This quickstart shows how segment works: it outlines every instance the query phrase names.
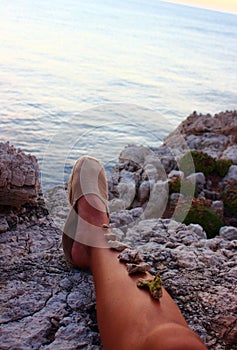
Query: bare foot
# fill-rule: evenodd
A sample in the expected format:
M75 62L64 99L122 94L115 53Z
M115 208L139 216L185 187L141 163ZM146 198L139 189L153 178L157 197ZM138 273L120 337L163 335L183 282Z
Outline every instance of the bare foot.
M98 231L100 230L103 224L109 225L109 220L104 203L95 195L89 194L78 200L77 205L77 212L80 213L78 221L79 232L82 226L83 232L80 232L85 237L87 233L85 223L88 223L88 229L91 224L98 228ZM71 253L72 259L76 266L81 269L90 269L90 258L91 246L80 243L80 238L74 240ZM97 235L101 235L100 231Z

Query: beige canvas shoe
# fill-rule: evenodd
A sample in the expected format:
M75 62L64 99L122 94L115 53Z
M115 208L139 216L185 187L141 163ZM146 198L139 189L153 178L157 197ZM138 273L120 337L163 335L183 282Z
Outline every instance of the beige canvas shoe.
M68 197L71 208L64 226L62 238L63 249L66 259L70 264L74 265L71 256L71 251L73 243L75 240L81 243L91 246L101 246L97 239L99 231L105 230L106 224L99 228L87 222L80 217L80 212L77 212L77 201L82 197L89 194L96 195L104 204L104 209L109 217L107 202L108 200L108 188L105 170L102 164L97 159L87 156L83 156L77 160L73 168L68 185ZM101 205L99 209L95 207L95 203L90 203L90 198L87 197L89 204L101 211Z

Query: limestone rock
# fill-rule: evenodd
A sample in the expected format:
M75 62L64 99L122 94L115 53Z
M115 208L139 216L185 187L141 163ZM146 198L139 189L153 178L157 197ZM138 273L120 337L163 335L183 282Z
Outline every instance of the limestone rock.
M151 181L143 181L140 185L138 189L138 201L142 204L144 203L149 199L150 189L152 185Z
M143 258L141 254L140 254L138 250L130 249L127 248L121 252L118 256L118 259L122 262L130 263L134 264L138 264L142 262L143 262Z
M39 169L37 161L35 157L31 155L27 155L20 150L17 150L7 142L8 143L0 143L0 205L7 206L20 207L22 204L32 202L30 203L36 202L37 195L40 189L39 176Z
M0 233L6 232L9 228L8 223L5 217L0 217Z
M219 159L219 158L232 159L235 164L237 164L236 154L237 130L237 111L226 111L212 116L209 114L205 115L194 112L179 125L176 130L166 137L164 141L164 146L174 150L175 148L180 157L187 152L187 148L184 151L177 141L182 136L186 142L187 147L191 150L195 149L207 153L213 157Z
M224 206L223 201L217 200L218 201L213 201L210 207L211 209L217 213L220 217L221 218L223 218L224 212Z
M151 154L151 150L147 147L141 146L132 145L129 145L121 152L119 157L119 161L125 163L123 162L129 161L139 165L143 165L147 156Z
M205 115L194 112L185 120L181 123L177 129L181 134L190 135L198 135L211 132L218 134L225 135L231 135L237 142L237 111L225 111L227 112L222 112L213 116L209 114Z
M201 190L203 189L206 182L206 179L204 174L200 172L198 173L194 173L186 177L186 179L190 181L194 184L196 184L197 188Z
M146 218L160 218L164 212L167 204L168 198L168 182L160 181L158 181L153 185L149 199L144 214Z
M126 249L127 247L128 249L128 245L125 244L119 241L110 240L109 239L108 244L110 248L119 252L120 252Z
M224 151L222 154L221 158L226 159L230 159L235 164L237 164L237 146L235 143L234 145L228 146Z
M231 165L227 174L223 180L224 181L232 180L237 181L237 165L232 165L232 167Z
M1 278L2 291L0 299L2 305L0 319L0 343L4 345L6 349L39 349L43 350L66 349L76 350L81 347L90 350L102 350L96 318L95 294L92 276L86 272L69 269L66 265L61 246L61 232L47 216L33 222L25 220L12 230L1 233L0 243L5 248L1 250ZM140 221L123 232L119 228L115 230L117 235L134 250L141 252L145 262L151 266L151 273L155 275L159 271L164 285L180 308L191 328L200 335L210 350L218 349L223 350L234 348L236 331L235 327L236 314L234 310L236 303L234 288L236 277L236 241L231 241L222 236L206 241L204 231L197 225L186 225L167 219L151 219ZM29 212L22 211L22 217L37 216L32 206ZM59 201L57 209L55 202L54 211L60 210L63 203ZM124 220L129 220L130 216L126 214ZM141 208L133 209L135 215L137 209L139 213ZM213 326L209 328L210 321Z
M228 240L237 240L237 229L236 227L228 226L223 226L222 228L221 226L220 233L219 231L220 236Z
M142 273L141 274L145 273L145 272L150 270L150 265L146 263L142 263L144 262L138 264L132 263L128 263L126 264L127 270L129 275L136 274Z

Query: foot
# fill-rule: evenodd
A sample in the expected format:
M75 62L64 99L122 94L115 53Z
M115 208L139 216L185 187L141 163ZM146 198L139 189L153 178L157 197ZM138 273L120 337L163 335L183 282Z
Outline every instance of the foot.
M91 249L96 249L95 247L80 243L82 237L87 235L87 225L89 230L92 224L94 228L95 228L93 234L98 235L98 240L104 241L103 231L101 229L103 224L109 225L109 219L105 209L105 205L96 195L92 194L88 194L78 200L77 205L77 211L80 215L78 221L78 229L79 233L75 238L75 240L72 246L71 254L73 262L78 268L83 269L90 269L90 257ZM96 227L99 227L97 232Z

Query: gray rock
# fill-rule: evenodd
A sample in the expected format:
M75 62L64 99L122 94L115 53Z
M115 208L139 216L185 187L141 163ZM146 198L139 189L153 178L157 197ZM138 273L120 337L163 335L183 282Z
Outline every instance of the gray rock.
M225 239L233 241L231 240L237 240L237 229L236 227L228 226L224 226L220 228L220 230L219 235Z
M172 170L168 175L168 179L172 179L170 180L178 178L183 179L184 177L184 172L179 170L180 171L176 170Z
M219 201L213 201L210 208L218 215L222 218L223 218L224 212L224 206L223 201L217 200Z
M69 270L65 262L61 248L61 233L47 217L37 223L18 224L16 229L2 233L0 237L4 248L1 252L2 269L1 282L3 289L1 296L1 342L6 348L33 349L69 349L76 350L79 346L91 350L95 349L102 350L95 315L95 298L93 280L91 275L85 272L74 270ZM186 225L167 219L150 219L141 221L127 229L126 234L122 233L119 237L135 249L142 253L145 262L151 266L151 273L155 275L159 270L164 285L180 308L191 328L201 336L211 350L218 349L224 350L227 346L231 347L234 343L233 328L233 322L228 321L229 315L237 316L233 311L236 303L233 291L233 287L236 276L236 263L235 259L236 241L230 241L221 236L209 241L203 238L205 234L198 225ZM129 211L124 211L124 222L131 219L132 214L128 215ZM212 330L205 327L212 321ZM219 318L225 319L225 323L219 322Z
M232 180L237 181L237 165L234 165L230 166L229 170L226 176L224 177L223 181L225 181Z
M201 172L197 172L199 173L194 173L186 177L186 179L190 181L194 184L196 184L197 188L201 190L203 189L206 182L206 180L205 175Z
M191 224L187 226L189 227L187 228L189 228L201 239L205 239L207 238L206 233L203 229L201 225L197 224Z
M131 161L141 166L144 164L145 160L145 159L148 155L152 154L151 150L148 148L143 146L129 145L120 153L119 160L122 164L123 163L127 161Z
M138 263L143 262L143 258L141 254L140 254L138 250L128 249L128 248L124 250L118 255L118 259L122 262L130 263L135 264L140 264Z
M142 204L146 202L149 198L150 193L151 183L150 181L143 181L140 185L138 191L138 201Z
M237 145L235 144L236 145L232 145L226 148L224 152L222 154L221 158L224 159L228 159L232 160L232 161L236 166L237 164Z
M144 164L144 170L145 172L148 176L149 180L157 181L160 180L165 181L167 178L167 176L164 168L160 160L155 154L151 154L151 155L146 156Z
M168 198L168 182L160 181L158 181L158 182L154 184L150 194L149 200L145 209L144 214L145 218L160 218L164 212L167 204Z
M236 138L237 118L236 111L226 111L212 116L209 114L205 115L194 112L179 125L164 141L164 146L168 147L173 150L174 148L178 154L179 152L179 157L186 153L188 148L192 150L198 150L207 153L213 157L218 159L221 158L232 159L236 165ZM183 147L183 143L178 141L180 138L181 134L186 142L187 147Z
M214 201L218 200L222 197L221 196L220 192L207 190L208 189L204 189L202 192L203 192L205 198L206 197L208 199L210 199Z
M119 199L123 201L126 210L133 202L136 194L136 185L134 180L129 180L131 181L123 181L119 182L117 189L118 189L119 195Z
M8 222L7 221L5 217L3 217L1 218L0 216L0 233L2 233L6 232L9 228Z
M17 150L7 142L8 143L0 143L0 205L6 206L10 206L19 207L23 204L28 203L36 203L38 193L40 189L39 176L39 170L37 161L35 157L31 155L27 155L20 150Z
M145 273L145 272L150 270L150 265L146 263L135 264L133 263L128 263L126 264L127 270L129 275L133 274L137 274L141 273L141 274Z
M116 213L122 210L126 209L126 204L124 200L117 198L113 198L115 199L110 200L108 204L109 209L110 213L116 212L114 213Z
M172 193L170 196L170 203L172 206L176 206L179 200L184 198L184 195L180 193Z

